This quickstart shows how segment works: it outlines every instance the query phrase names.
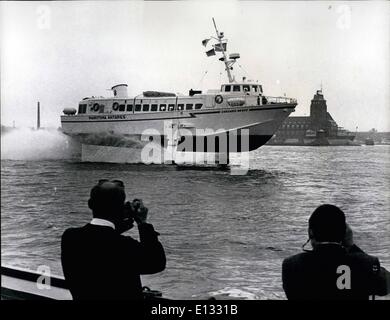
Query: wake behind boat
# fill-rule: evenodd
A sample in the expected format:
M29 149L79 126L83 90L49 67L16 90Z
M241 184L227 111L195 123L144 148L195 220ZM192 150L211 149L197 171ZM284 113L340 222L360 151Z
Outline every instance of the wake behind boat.
M119 84L112 87L113 97L86 97L79 103L78 110L71 108L65 108L61 120L62 129L64 133L73 137L82 144L118 147L136 147L139 149L152 140L166 149L170 147L175 151L194 152L245 152L254 150L265 144L273 135L297 105L296 99L284 97L272 97L264 95L262 85L257 82L249 81L244 78L237 82L233 73L233 66L240 57L238 53L227 54L227 42L223 32L219 32L213 18L216 36L202 41L202 45L211 47L206 52L207 56L221 55L219 60L224 63L228 81L222 84L218 90L209 90L205 92L191 89L188 95L181 95L167 92L147 91L135 96L128 96L126 84ZM243 143L243 136L247 137L247 143Z

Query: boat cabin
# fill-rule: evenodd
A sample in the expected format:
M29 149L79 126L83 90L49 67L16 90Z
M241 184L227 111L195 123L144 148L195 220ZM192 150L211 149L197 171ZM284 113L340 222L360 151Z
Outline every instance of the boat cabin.
M244 83L235 83L223 84L221 87L221 92L231 94L238 94L257 95L261 95L263 94L263 90L261 85L254 83L242 82Z

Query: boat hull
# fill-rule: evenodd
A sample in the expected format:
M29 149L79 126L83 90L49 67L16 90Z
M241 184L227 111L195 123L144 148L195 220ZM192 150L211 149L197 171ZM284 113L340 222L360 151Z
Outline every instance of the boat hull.
M220 141L226 142L231 152L243 152L255 150L266 143L295 108L296 104L277 104L269 106L260 106L229 108L217 110L201 110L193 112L173 112L169 115L161 115L161 113L127 113L119 115L115 114L61 116L62 131L84 144L136 148L142 149L145 144L152 140L159 143L166 148L170 139L174 140L175 130L178 149L184 151L219 152L219 148L212 150L195 148L200 137L206 139L205 145L210 141L217 141L216 146L221 145Z

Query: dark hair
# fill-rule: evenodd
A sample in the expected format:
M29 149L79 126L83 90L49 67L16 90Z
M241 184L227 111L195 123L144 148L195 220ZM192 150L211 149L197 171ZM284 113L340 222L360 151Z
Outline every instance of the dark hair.
M325 204L320 206L314 211L309 219L309 227L313 233L312 237L317 241L322 242L328 241L331 242L341 242L345 236L346 228L346 221L344 212L339 208L333 205Z
M123 207L126 196L124 189L124 185L123 187L115 183L115 185L110 187L105 187L106 182L112 184L112 182L110 181L99 182L99 183L92 188L90 194L90 198L88 202L90 208L93 212L93 216L97 218L110 218L115 219L118 211Z

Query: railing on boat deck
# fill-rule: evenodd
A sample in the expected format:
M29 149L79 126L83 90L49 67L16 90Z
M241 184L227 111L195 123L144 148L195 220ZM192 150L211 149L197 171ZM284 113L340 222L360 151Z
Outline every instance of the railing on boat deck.
M294 98L284 97L263 96L249 95L224 95L224 99L228 102L220 106L225 107L227 105L232 107L249 106L262 106L260 105L266 106L272 104L282 104L296 105L298 101ZM212 106L213 107L218 106L218 102ZM216 95L215 98L216 99L219 95Z
M294 98L282 97L280 97L265 96L263 97L267 100L267 104L284 104L282 103L289 104L296 104L297 102L298 101Z
M40 289L36 283L40 283L40 279L43 275L31 271L26 269L1 266L1 299L4 300L72 300L71 294L67 287L65 280L58 276L45 277L46 279L42 283L44 288ZM50 280L50 287L48 285Z
M34 272L30 270L19 268L1 266L1 300L73 300L64 278L57 276L48 276ZM144 300L164 299L159 291L150 290L148 287L143 287ZM40 281L41 276L46 278L42 285L41 289L36 285L42 281Z

